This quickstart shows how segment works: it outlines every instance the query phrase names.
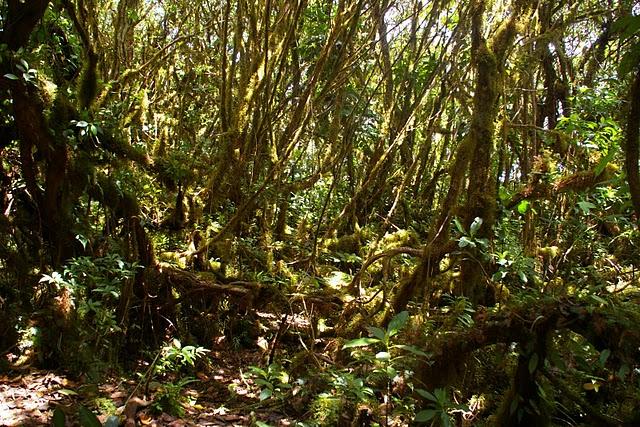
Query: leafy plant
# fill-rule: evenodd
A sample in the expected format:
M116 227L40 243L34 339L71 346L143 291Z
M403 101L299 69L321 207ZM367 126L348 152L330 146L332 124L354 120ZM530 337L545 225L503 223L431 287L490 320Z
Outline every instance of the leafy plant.
M256 366L249 366L249 376L253 378L255 384L259 385L261 387L261 391L259 397L261 401L271 398L283 399L285 396L287 391L292 388L289 374L284 370L280 364L273 363L268 366L266 370Z
M483 223L482 218L476 217L469 227L468 233L464 228L458 217L454 219L454 225L461 235L457 240L459 248L474 248L479 247L484 250L488 248L489 244L488 239L476 237Z
M352 340L343 345L342 349L353 349L373 347L383 348L381 351L377 351L372 358L371 353L355 354L360 357L360 362L373 367L371 372L372 376L382 377L386 385L384 392L387 397L387 402L391 402L392 383L398 377L404 377L400 373L403 367L402 362L409 352L411 355L427 359L431 356L412 345L400 344L397 343L395 338L406 325L409 319L409 314L406 310L394 316L388 324L386 329L370 326L367 329L372 337L365 337ZM358 398L361 400L366 396L362 393ZM405 371L404 376L409 376Z
M79 362L89 364L92 368L100 358L113 355L113 347L115 335L122 331L115 314L123 284L134 277L138 267L136 263L129 263L125 261L117 254L110 254L101 258L80 257L70 260L61 272L56 271L42 276L40 283L48 284L51 292L58 293L64 289L70 295L70 307L78 321Z
M120 419L116 416L109 416L103 425L100 421L96 414L92 411L81 405L77 408L77 417L78 421L82 427L116 427L120 425ZM67 417L59 405L54 410L51 421L53 427L65 427Z
M36 85L38 75L37 70L30 68L28 63L24 59L20 59L18 64L16 64L16 68L20 73L20 77L12 73L8 73L3 76L10 80L18 80L22 79L26 84Z
M430 402L428 408L416 413L415 422L422 423L430 422L431 426L453 427L455 424L452 419L451 414L456 411L469 411L468 406L461 404L457 404L451 401L446 390L441 388L437 388L432 393L423 389L415 389L418 394Z
M179 417L184 417L184 405L187 401L182 392L186 385L198 381L196 378L188 377L175 382L167 382L161 385L157 394L155 395L154 400L151 406L153 410L159 413L164 412Z
M177 339L173 339L162 348L159 358L154 367L154 374L163 375L172 372L176 372L183 368L190 367L194 367L196 361L204 356L209 350L203 347L190 345L182 346L181 342Z

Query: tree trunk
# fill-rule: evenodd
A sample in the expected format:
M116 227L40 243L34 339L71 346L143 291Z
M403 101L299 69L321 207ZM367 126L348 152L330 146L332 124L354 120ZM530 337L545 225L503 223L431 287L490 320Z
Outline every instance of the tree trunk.
M632 202L636 215L636 219L640 222L640 176L638 168L639 154L640 112L640 68L637 69L636 75L631 88L629 97L630 107L627 122L625 145L626 151L625 166Z

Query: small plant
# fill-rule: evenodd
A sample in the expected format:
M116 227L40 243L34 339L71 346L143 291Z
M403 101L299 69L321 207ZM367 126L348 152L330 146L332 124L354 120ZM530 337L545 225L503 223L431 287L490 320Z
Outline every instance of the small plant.
M386 396L387 405L391 405L392 400L392 390L394 381L405 382L407 377L411 375L408 371L402 371L403 361L409 354L413 357L417 356L426 359L430 359L428 354L411 345L397 344L395 338L406 325L409 319L408 311L402 311L392 318L386 329L371 326L367 327L371 337L360 338L352 340L344 344L343 349L351 349L377 347L383 349L374 355L370 352L359 353L355 350L353 354L360 359L361 364L373 366L370 379L375 380L374 376L384 381L386 388L383 392ZM364 399L364 394L356 397L360 400ZM385 414L389 415L390 411L388 409ZM386 425L390 424L387 419Z
M138 267L136 263L129 263L125 261L117 254L110 254L101 258L80 257L70 260L61 272L57 271L42 276L40 282L48 285L49 292L67 295L69 315L78 320L77 337L79 343L78 362L89 365L88 368L94 370L99 361L113 357L117 334L122 331L115 314L119 301L122 286L128 280L132 280Z
M22 80L27 84L36 85L38 75L37 70L30 68L28 63L24 59L20 59L18 64L16 64L16 69L20 72ZM4 74L4 77L10 80L20 80L20 77L12 73Z
M454 218L454 224L461 236L457 239L459 248L473 248L480 247L483 251L487 249L489 245L488 239L476 237L479 230L483 223L483 219L477 216L471 224L468 232L466 231L458 218Z
M164 375L168 373L177 372L183 368L195 366L195 362L206 354L209 350L203 347L199 347L188 345L184 347L178 339L174 339L162 348L159 358L154 367L154 373L158 375Z
M289 375L282 367L282 366L276 363L273 363L268 366L266 370L256 366L250 366L249 371L250 372L249 376L253 379L254 383L261 387L261 391L259 397L261 401L271 398L283 399L285 396L287 391L292 388Z
M314 419L322 425L336 425L341 414L347 406L351 405L353 407L356 402L367 402L374 398L374 390L366 385L363 379L350 372L343 371L329 372L331 390L317 395L312 405L312 410L314 414Z
M154 411L159 413L164 412L174 416L180 417L184 417L184 405L187 401L185 397L182 394L184 387L188 384L198 381L196 378L188 377L175 382L167 382L161 385L159 390L155 397L151 406Z
M473 326L474 322L473 316L475 312L473 305L467 298L462 296L458 297L454 297L446 294L443 298L446 301L447 305L442 312L451 314L452 319L456 319L459 326L465 328L469 328Z
M457 404L451 401L445 389L439 388L431 392L421 389L415 389L418 394L430 402L428 409L423 410L417 413L415 418L415 422L422 423L430 422L430 426L452 427L456 424L451 420L451 413L458 411L469 411L466 405Z

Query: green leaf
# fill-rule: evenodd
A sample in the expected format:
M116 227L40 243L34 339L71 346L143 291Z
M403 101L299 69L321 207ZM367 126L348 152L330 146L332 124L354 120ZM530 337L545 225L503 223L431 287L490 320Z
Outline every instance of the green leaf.
M5 74L4 73L4 77L11 80L19 80L19 76L18 78L16 75L9 73Z
M380 340L380 341L384 341L386 338L386 333L382 329L375 327L369 326L371 327L367 327L368 332L376 338Z
M628 364L624 363L620 368L617 373L617 377L621 380L623 380L630 371L630 368Z
M63 411L61 410L60 406L56 406L53 413L52 420L52 426L55 427L65 427L65 415Z
M632 16L634 15L630 15L619 18L615 21L612 26L612 30L616 32L620 32L621 37L624 38L630 37L640 30L640 15Z
M611 353L612 352L608 349L606 349L602 351L599 358L599 362L602 367L604 367L605 364L609 357Z
M607 152L606 156L602 157L594 170L594 175L598 176L603 172L606 167L614 157L617 151L612 148L614 147L610 147Z
M439 401L438 400L433 394L426 390L422 389L416 389L416 392L422 397L426 399L437 403Z
M416 355L421 356L426 358L430 357L430 354L428 354L420 350L414 346L408 345L395 345L392 347L401 349L407 351Z
M402 311L393 317L389 323L387 330L390 337L396 334L405 326L408 320L409 316L408 311Z
M466 234L465 230L460 221L458 218L454 218L453 221L456 228L461 234Z
M66 389L61 389L57 390L57 392L63 395L68 396L73 396L78 395L78 393L72 390Z
M386 369L386 373L388 378L395 378L397 375L397 371L394 367L389 364Z
M583 215L588 215L590 212L590 210L596 208L597 206L590 202L585 201L581 201L577 203L577 204L582 211Z
M81 405L78 410L78 417L80 424L84 427L102 427L102 424L94 413L85 407Z
M526 284L527 282L528 284L528 279L526 275L523 271L518 271L517 273L521 281Z
M534 353L529 360L528 366L529 374L533 374L536 369L537 369L539 360L539 357L537 353Z
M373 338L357 338L359 339L355 339L348 342L343 345L342 349L345 349L357 347L365 347L375 343L379 343L380 341L379 339Z
M376 359L386 361L386 360L390 360L391 356L390 353L384 351L380 351L382 352L379 352L375 355Z
M558 352L554 350L553 350L548 353L548 358L553 365L561 369L566 369L566 365L564 361Z
M417 413L414 421L417 422L422 423L427 422L431 420L436 416L438 411L437 411L433 409L426 409L428 410L423 410Z
M640 43L636 43L638 44L633 45L629 50L625 52L619 64L618 69L619 77L623 77L633 71L640 61Z
M475 236L478 230L479 230L483 223L483 219L479 217L476 217L472 223L470 227L470 236L473 237Z
M272 389L266 388L262 390L259 396L259 400L262 401L263 401L271 397L273 393Z
M469 246L473 248L477 247L476 246L475 242L474 242L467 237L466 236L462 236L459 240L458 244L460 248L463 248Z
M452 427L452 425L451 420L449 416L446 412L442 411L440 414L441 423L443 427Z
M530 205L530 203L529 201L525 199L518 203L517 208L518 212L521 214L525 214L527 211Z

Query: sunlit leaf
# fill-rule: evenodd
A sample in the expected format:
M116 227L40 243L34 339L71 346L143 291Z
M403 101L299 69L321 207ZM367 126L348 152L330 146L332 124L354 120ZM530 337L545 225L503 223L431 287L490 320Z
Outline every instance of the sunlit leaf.
M577 203L577 204L582 211L583 214L588 215L590 212L590 210L596 208L596 204L595 206L593 203L585 201L581 201Z
M479 217L476 217L472 223L470 227L470 236L473 237L475 236L478 230L479 230L483 223L483 219Z
M517 209L520 214L525 214L527 211L529 207L530 203L528 200L523 200L517 204Z
M402 329L406 324L409 318L409 314L408 311L402 311L393 317L389 323L387 330L390 336L394 335Z
M386 360L390 360L391 356L390 353L384 351L380 351L382 352L379 352L375 355L376 359L386 361Z
M380 340L375 338L368 338L364 337L366 338L360 338L349 341L343 345L342 349L345 349L357 347L365 347L370 345L376 343L380 342Z

